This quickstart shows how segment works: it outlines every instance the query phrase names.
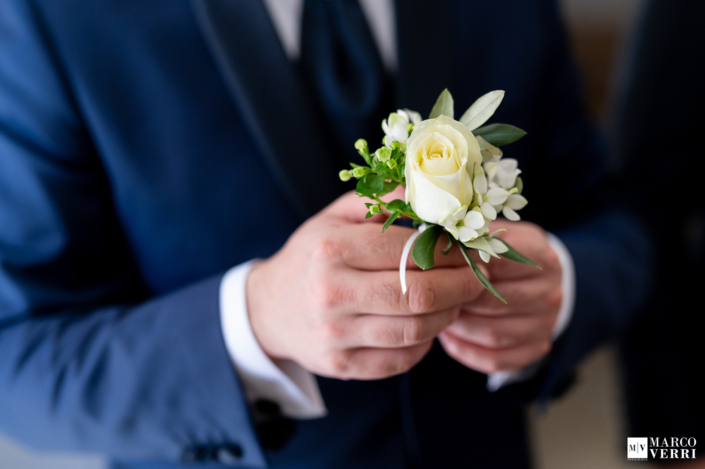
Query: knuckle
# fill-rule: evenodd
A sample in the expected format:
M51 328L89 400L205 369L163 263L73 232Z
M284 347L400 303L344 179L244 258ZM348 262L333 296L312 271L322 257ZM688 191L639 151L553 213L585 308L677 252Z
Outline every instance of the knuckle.
M436 296L435 292L432 287L425 282L419 281L411 284L406 295L403 299L404 304L411 312L418 313L428 312L432 309L435 302Z
M312 294L312 298L316 305L325 310L331 309L339 304L343 301L343 291L329 279L320 279L313 288Z
M323 237L315 241L311 255L313 260L320 262L331 262L340 258L341 256L341 247L337 241L328 237Z
M424 325L422 320L414 317L409 319L405 321L405 324L402 330L402 344L407 346L416 344L423 339L424 329Z
M323 324L323 334L325 339L335 342L347 335L347 329L344 325L337 321L330 321Z
M489 328L485 333L487 346L491 348L501 348L505 346L507 341L503 334L498 330L493 328Z
M350 359L347 353L343 352L332 352L328 354L326 366L330 373L335 376L340 378L344 378L348 375L350 367Z

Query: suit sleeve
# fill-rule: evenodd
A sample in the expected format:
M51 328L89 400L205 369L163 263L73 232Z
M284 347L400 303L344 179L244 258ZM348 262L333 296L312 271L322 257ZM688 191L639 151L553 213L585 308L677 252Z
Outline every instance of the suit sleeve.
M110 198L110 182L91 143L90 131L83 123L82 112L72 96L66 71L30 2L13 0L0 2L0 431L36 448L101 452L118 459L197 460L219 459L252 467L265 467L241 387L224 345L219 312L219 290L222 274L156 297L142 286Z
M588 354L602 343L617 336L633 320L648 284L652 266L651 247L643 226L627 211L609 180L609 157L603 137L591 122L583 103L578 75L569 53L564 30L555 1L540 1L543 28L541 32L545 52L543 86L539 99L543 102L539 125L530 137L539 141L533 160L539 162L527 176L530 205L523 211L529 220L556 234L568 249L573 259L576 276L575 307L570 324L556 343L537 379L524 386L540 393L541 400L560 393L571 380L571 370Z

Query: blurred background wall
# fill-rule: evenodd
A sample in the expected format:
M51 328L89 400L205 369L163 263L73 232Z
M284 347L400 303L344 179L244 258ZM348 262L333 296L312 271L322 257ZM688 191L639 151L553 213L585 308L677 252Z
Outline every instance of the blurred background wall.
M624 434L617 373L611 348L606 347L594 354L581 366L577 385L562 399L552 404L544 414L538 415L534 408L530 411L536 469L608 469L633 468L633 463L626 462L626 439ZM618 78L625 56L626 42L632 31L642 0L560 0L568 27L574 53L584 78L585 97L594 116L602 125L610 123L614 83ZM0 436L0 469L104 469L105 461L99 456L36 453Z

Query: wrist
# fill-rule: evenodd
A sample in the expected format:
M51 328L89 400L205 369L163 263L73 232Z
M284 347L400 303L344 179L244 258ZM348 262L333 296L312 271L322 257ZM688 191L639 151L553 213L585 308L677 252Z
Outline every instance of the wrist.
M249 321L252 332L260 347L267 357L272 360L286 358L278 351L269 345L271 343L275 344L277 342L270 340L266 323L266 313L267 309L266 300L269 296L267 279L271 277L267 274L268 268L269 260L265 260L255 264L250 271L246 280L245 289L245 296Z

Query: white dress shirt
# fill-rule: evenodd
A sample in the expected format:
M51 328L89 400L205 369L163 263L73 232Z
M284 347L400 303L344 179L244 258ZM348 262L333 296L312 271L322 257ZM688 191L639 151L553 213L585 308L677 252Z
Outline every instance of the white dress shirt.
M272 361L262 350L251 329L247 310L246 295L246 281L254 260L228 270L223 278L220 289L220 306L222 327L226 347L242 383L247 399L251 403L259 399L267 399L278 403L285 416L301 419L326 416L326 409L314 376L295 362L287 360ZM387 71L395 72L397 64L393 0L359 0ZM303 0L263 0L288 58L294 62L299 56ZM563 332L569 323L574 305L575 287L575 274L571 256L567 249L557 237L549 234L549 243L558 256L562 269L563 301L553 333L554 340ZM520 370L494 373L488 376L487 388L492 392L506 384L527 379L539 368L539 362Z

